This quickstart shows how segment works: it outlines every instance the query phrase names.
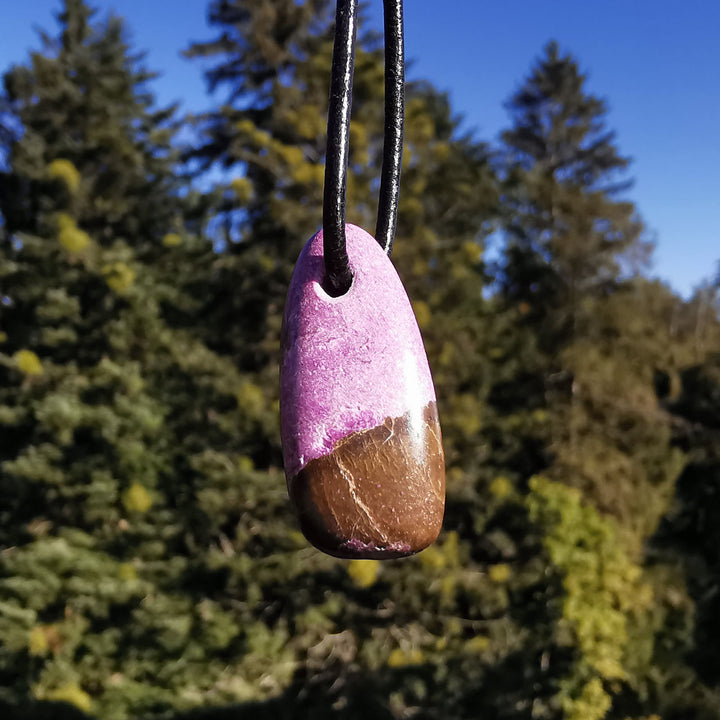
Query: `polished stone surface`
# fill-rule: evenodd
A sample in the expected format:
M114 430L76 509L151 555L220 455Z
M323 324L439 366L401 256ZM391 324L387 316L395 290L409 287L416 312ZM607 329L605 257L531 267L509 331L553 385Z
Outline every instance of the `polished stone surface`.
M339 441L331 453L311 461L295 476L289 479L290 494L305 535L319 549L338 557L390 558L408 555L422 550L435 540L441 528L444 508L444 463L436 405L432 402L419 413L409 413L399 418L388 418L378 427L352 434Z
M346 294L333 299L323 291L322 232L312 238L302 251L289 289L284 321L281 375L281 412L284 461L290 494L308 539L326 552L347 557L393 557L419 551L433 540L440 528L444 505L444 467L434 389L420 333L404 288L391 262L372 236L355 226L347 225L347 246L354 283Z

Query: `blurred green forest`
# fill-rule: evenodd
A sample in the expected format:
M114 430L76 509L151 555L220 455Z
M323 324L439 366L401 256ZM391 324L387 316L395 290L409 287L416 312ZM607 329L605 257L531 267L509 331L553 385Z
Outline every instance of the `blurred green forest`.
M324 0L212 0L207 8L216 37L188 39L189 71L204 71L217 106L191 118L154 102L153 77L117 16L101 22L83 0L65 0L27 63L5 68L0 110L0 716L9 720L171 718L178 720L282 719L553 720L719 720L720 708L720 278L707 278L687 301L647 274L653 246L630 196L628 163L576 59L549 43L509 93L507 130L495 145L463 133L446 95L424 81L407 87L407 130L395 262L414 304L436 382L447 459L448 503L439 543L411 559L389 562L336 560L314 551L300 534L288 503L279 447L278 374L281 314L294 260L320 222L334 3ZM362 25L357 47L347 219L374 229L382 148L383 40ZM502 252L490 263L485 252L489 237L503 237Z

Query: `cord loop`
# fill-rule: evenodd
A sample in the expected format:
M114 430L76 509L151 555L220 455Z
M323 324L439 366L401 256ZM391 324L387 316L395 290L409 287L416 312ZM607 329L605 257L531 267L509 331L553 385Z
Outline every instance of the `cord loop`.
M323 248L325 264L324 290L335 298L347 292L353 280L346 248L345 226L347 177L355 43L357 31L357 0L338 0L337 4L328 116L327 147L323 207ZM404 44L402 0L384 0L385 62L385 110L383 155L376 235L376 239L386 253L391 255L396 229L404 127Z

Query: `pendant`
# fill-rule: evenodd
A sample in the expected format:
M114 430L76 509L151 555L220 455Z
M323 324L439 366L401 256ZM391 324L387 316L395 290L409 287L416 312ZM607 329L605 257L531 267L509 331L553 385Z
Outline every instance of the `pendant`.
M321 287L324 270L322 231L311 238L301 253L290 284L284 316L281 373L281 421L284 463L290 498L306 538L321 551L342 558L397 558L421 551L436 539L443 520L445 488L444 458L434 388L420 332L405 290L389 257L371 235L354 225L346 225L347 249L353 281L349 290L341 297L331 297Z

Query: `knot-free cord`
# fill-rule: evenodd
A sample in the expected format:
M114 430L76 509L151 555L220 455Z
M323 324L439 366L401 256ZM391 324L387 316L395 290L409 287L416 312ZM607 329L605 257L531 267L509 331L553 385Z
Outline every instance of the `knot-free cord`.
M336 22L332 64L328 116L327 143L323 208L323 227L325 274L323 286L328 294L335 297L342 295L349 289L352 279L346 247L345 218L350 118L351 114L354 59L354 48L356 33L357 0L337 0Z
M383 158L376 233L376 239L386 253L391 255L396 231L403 144L404 116L404 55L403 4L402 0L384 0L385 68L385 98Z
M346 246L345 221L347 176L355 43L357 28L357 0L338 0L330 88L323 212L323 246L325 269L323 287L328 294L335 297L342 295L350 288L352 277ZM402 0L384 0L385 58L385 112L383 160L376 232L376 239L387 254L391 254L396 229L402 154L404 115L404 49Z

